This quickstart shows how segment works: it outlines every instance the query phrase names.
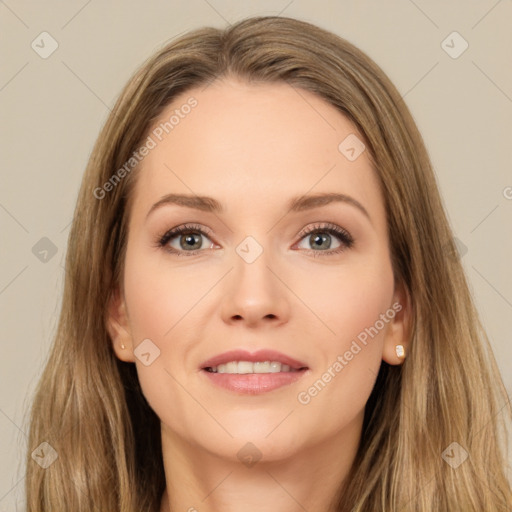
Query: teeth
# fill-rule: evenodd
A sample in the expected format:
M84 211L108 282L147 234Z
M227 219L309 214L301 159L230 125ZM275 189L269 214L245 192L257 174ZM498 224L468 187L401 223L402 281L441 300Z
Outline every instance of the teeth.
M225 364L225 372L228 373L238 373L238 364L235 360L235 362L230 362Z
M227 363L219 365L215 367L212 367L208 370L215 373L242 374L257 373L267 373L290 372L298 371L288 365L273 361L256 362L242 361L232 361Z
M235 373L242 374L253 373L253 363L244 361L240 361L237 363L238 362L227 363L226 366L226 373ZM235 368L230 369L230 365L231 365Z
M270 364L269 360L264 362L257 362L253 363L253 372L256 373L269 373L270 369Z

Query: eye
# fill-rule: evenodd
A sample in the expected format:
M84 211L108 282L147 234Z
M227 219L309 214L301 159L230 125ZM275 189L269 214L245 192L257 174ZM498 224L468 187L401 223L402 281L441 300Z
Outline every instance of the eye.
M300 235L305 242L310 244L314 249L305 248L312 252L314 256L320 256L337 254L353 246L354 240L348 232L342 228L334 224L328 223L314 225ZM331 250L333 236L337 239L338 245Z
M158 240L158 245L171 253L178 255L178 256L196 254L200 249L211 248L215 244L206 236L210 233L205 232L204 228L200 226L191 224L186 224L188 225L179 226L168 231ZM203 242L202 238L205 238L211 242L208 247Z
M325 256L338 254L354 245L354 240L348 232L335 224L327 223L321 223L310 227L306 230L300 233L301 240L297 246L298 248L306 250L316 256ZM212 249L215 244L210 239L210 231L199 225L193 224L187 224L171 229L158 239L157 245L170 253L180 256L189 256L197 254L203 249ZM332 242L333 236L337 241L338 245L332 249ZM304 242L309 243L313 249L301 246ZM203 239L209 240L210 244L204 244Z

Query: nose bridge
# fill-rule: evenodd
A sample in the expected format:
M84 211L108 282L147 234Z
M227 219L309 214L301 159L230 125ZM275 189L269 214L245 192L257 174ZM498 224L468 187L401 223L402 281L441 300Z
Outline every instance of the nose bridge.
M250 235L242 240L235 249L236 255L234 262L235 267L234 271L235 291L243 289L243 293L263 298L264 294L269 294L275 287L271 281L275 279L270 270L272 267L271 260L273 259L271 250L268 243L268 237L262 240L262 235L258 235L259 242L254 236Z
M272 264L275 259L266 236L262 241L262 235L257 236L261 242L254 236L248 235L235 248L233 262L234 268L225 294L223 313L226 321L235 318L241 318L252 324L267 318L277 318L283 320L288 312L288 301L286 295L286 289L275 274L277 265Z

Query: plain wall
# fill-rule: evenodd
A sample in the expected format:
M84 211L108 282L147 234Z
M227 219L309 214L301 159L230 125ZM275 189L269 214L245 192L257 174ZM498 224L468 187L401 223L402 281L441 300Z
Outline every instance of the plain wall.
M95 140L122 87L141 62L174 37L190 29L206 25L221 27L251 15L281 14L309 21L336 33L358 46L380 65L401 92L414 117L427 145L454 233L461 243L461 256L475 300L495 352L510 397L512 389L512 346L510 333L512 313L512 170L512 65L512 1L357 1L276 1L192 0L175 2L109 1L35 2L8 0L0 3L0 41L2 52L0 79L2 182L0 190L0 222L2 237L0 291L2 354L0 361L0 511L23 510L24 461L28 428L24 418L49 350L58 319L64 274L63 266L69 228L82 175ZM45 59L30 46L37 45L40 51L51 49L48 36L38 36L46 30L58 44L58 49ZM464 42L449 34L456 30L469 46L458 58L452 58Z

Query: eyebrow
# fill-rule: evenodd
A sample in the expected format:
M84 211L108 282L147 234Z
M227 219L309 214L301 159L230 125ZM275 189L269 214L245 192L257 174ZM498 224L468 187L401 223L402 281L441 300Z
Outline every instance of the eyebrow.
M348 195L339 193L319 193L312 195L305 195L292 198L288 204L288 210L292 212L299 212L327 205L334 202L342 202L353 206L360 210L371 222L370 215L360 202ZM208 212L217 213L222 213L224 210L222 204L212 197L183 194L167 194L154 204L148 212L146 218L154 211L165 205L176 205Z

